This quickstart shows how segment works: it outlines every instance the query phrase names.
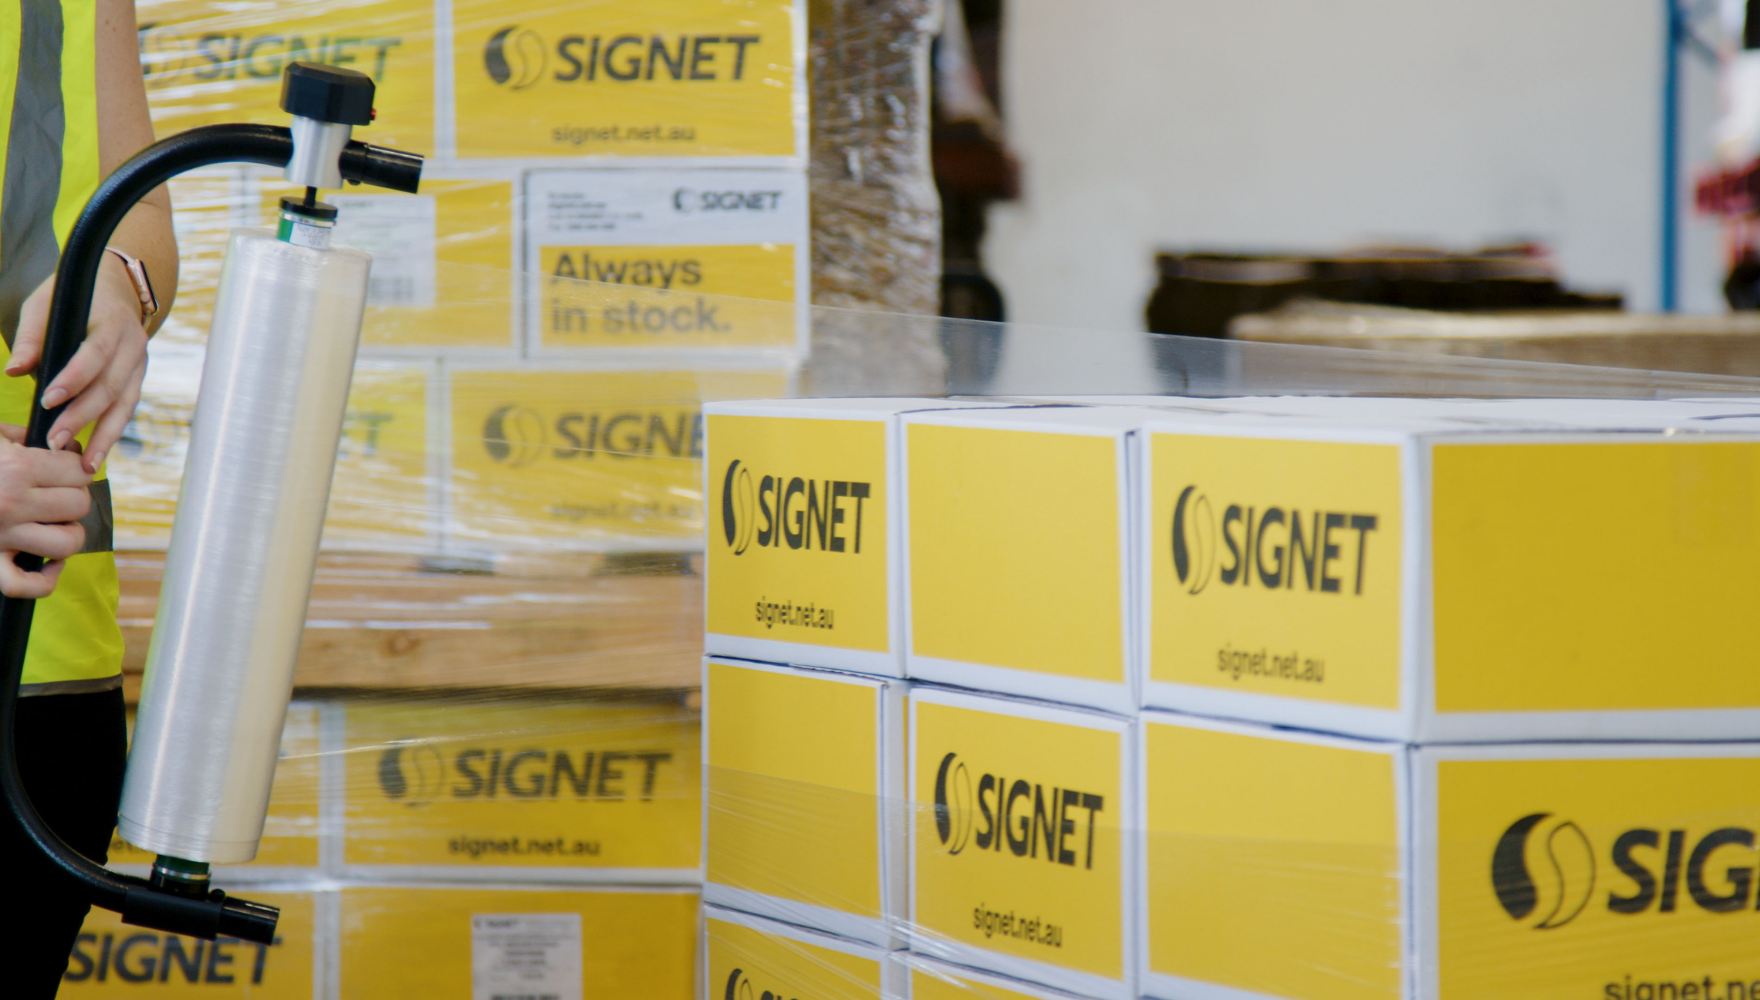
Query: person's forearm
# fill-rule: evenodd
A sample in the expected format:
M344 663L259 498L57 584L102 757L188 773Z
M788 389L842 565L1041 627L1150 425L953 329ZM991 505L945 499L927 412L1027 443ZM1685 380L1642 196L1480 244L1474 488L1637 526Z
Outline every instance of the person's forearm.
M152 335L164 321L176 296L179 262L173 230L169 196L162 186L133 207L121 222L110 240L110 244L142 261L147 271L158 305L158 311L146 325L147 334ZM120 261L107 254L106 266L120 266Z
M99 149L102 172L105 177L154 140L140 60L133 0L97 0L97 55L96 76L99 122ZM149 336L163 322L176 295L178 264L169 192L162 186L131 209L110 240L112 246L144 262L160 309L145 328ZM127 275L119 260L107 253L104 267Z

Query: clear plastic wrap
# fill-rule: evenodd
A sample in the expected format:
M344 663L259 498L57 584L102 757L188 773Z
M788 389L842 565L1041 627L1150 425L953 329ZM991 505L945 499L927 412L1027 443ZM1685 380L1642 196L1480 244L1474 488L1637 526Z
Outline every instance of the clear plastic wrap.
M1606 399L1605 422L1636 421L1633 400L1760 397L1760 380L935 319L939 228L925 142L926 49L937 5L923 2L588 3L508 11L492 2L232 4L168 0L139 6L149 90L160 133L210 121L277 120L270 69L302 53L380 76L379 120L361 138L435 155L421 197L341 191L338 238L375 254L370 302L265 837L255 862L219 869L216 882L283 907L281 941L267 948L144 932L95 910L69 964L63 996L108 997L120 991L363 1000L416 993L576 1000L593 992L656 997L1343 997L1561 996L1587 983L1614 1000L1752 1000L1760 970L1724 941L1753 918L1751 852L1734 832L1760 827L1734 790L1754 784L1745 745L1533 751L1548 773L1494 780L1526 794L1517 816L1451 799L1451 768L1513 774L1523 764L1381 742L945 692L908 680L814 671L805 655L767 675L803 685L796 698L703 694L708 552L744 530L723 512L724 469L705 469L707 402L814 397L924 397L996 405L1248 397L1351 397ZM138 693L227 232L260 223L284 189L267 171L208 169L172 184L184 266L176 310L153 344L145 400L111 461L129 696ZM952 723L973 745L918 753L912 714L935 700L985 721ZM1167 810L1151 731L1238 746L1179 749L1171 788L1205 808ZM600 98L639 47L644 90ZM1585 890L1579 836L1598 872L1591 905L1562 925ZM740 57L767 99L748 105L730 77ZM110 862L140 873L152 857L116 839ZM1006 779L1016 825L996 828L997 778ZM1620 814L1614 786L1658 794ZM747 36L788 35L765 60ZM776 593L770 621L805 617ZM692 72L723 74L681 99ZM1742 511L1749 486L1716 482Z
M906 681L897 686L890 771L864 785L835 777L857 729L778 700L752 721L775 749L749 749L806 773L714 761L700 732L705 545L721 545L720 479L703 473L702 402L805 394L808 384L871 396L920 392L922 374L852 366L845 355L674 355L652 365L478 367L443 356L409 377L394 359L362 359L354 415L339 475L263 852L254 864L222 870L219 881L290 900L286 950L268 952L265 977L293 962L298 996L387 996L393 981L463 981L473 966L457 960L475 918L575 913L576 918L510 925L545 948L545 976L562 974L577 918L586 943L609 905L648 930L640 953L702 956L684 980L673 963L633 962L628 948L581 946L580 982L616 981L649 995L722 995L736 967L753 988L858 996L946 993L1053 997L1110 992L1017 966L975 970L970 951L1006 938L1019 957L1072 948L1083 919L1043 912L1025 890L968 901L969 932L909 917L911 849L944 852L939 816L978 850L983 775L1026 780L1026 833L1033 833L1033 787L1121 797L1027 763L970 761L971 809L956 818L935 799L935 761L907 763ZM1413 832L1426 794L1419 751L1373 741L1271 734L1261 749L1230 751L1225 818L1163 827L1152 801L1132 820L1101 807L1098 844L1116 845L1118 933L1135 933L1135 908L1159 892L1212 901L1214 910L1176 908L1179 931L1156 971L1280 997L1482 995L1417 983L1415 896L1423 882ZM1284 412L1351 394L1373 408L1395 394L1468 413L1498 397L1595 398L1605 421L1635 425L1654 399L1730 398L1704 407L1739 413L1760 390L1753 380L1011 326L814 308L807 317L880 343L931 337L949 353L993 359L936 388L974 401L1224 405L1223 397L1280 396ZM1638 892L1606 854L1626 829L1536 792L1531 810L1558 817L1533 837L1534 916L1511 924L1543 941L1534 924L1566 890L1545 878L1562 819L1577 824L1598 856L1599 894ZM1669 830L1686 830L1674 912L1710 921L1684 882L1693 847L1714 829L1760 828L1735 806L1661 805L1631 828L1660 830L1660 847L1631 854L1661 885ZM99 981L99 957L129 937L97 914L66 993L142 972L145 955L179 984L196 942L141 941ZM532 387L539 376L591 426L593 413L674 406L635 437L568 444ZM134 548L121 556L131 651L142 649L152 614L155 552ZM119 520L127 524L145 482L175 483L173 449L114 458ZM1248 795L1251 761L1313 744L1358 755L1335 775L1325 754ZM1035 862L1075 876L1089 869L1045 859L1046 816L1024 857L987 840L1005 881ZM544 278L554 293L591 310L626 301L627 288ZM1480 830L1463 841L1459 892L1492 892ZM843 866L863 850L892 851L894 871L858 893ZM1733 891L1739 843L1697 868L1706 898ZM1646 775L1715 751L1651 746L1632 766ZM595 497L605 521L556 519L552 496ZM1446 956L1503 926L1485 921L1435 937ZM1708 944L1684 953L1721 983L1735 962ZM1085 856L1087 815L1077 805L1060 851ZM793 304L709 299L792 323ZM1127 966L1118 990L1179 998ZM255 951L233 945L215 974L255 967ZM1686 971L1656 973L1632 958L1633 982L1686 982ZM701 924L694 909L705 874L722 892ZM1601 932L1631 945L1634 925L1597 912ZM458 376L480 379L484 399L463 412ZM531 408L531 419L485 426L503 405ZM724 970L715 957L762 945L772 949ZM660 497L678 506L671 517L630 518ZM1261 955L1262 926L1297 943ZM111 860L141 866L150 859L118 841ZM1714 765L1739 779L1746 757L1735 749ZM309 911L312 958L292 943ZM389 949L379 972L358 971L371 949ZM751 916L750 893L785 900L765 909ZM483 962L496 961L492 929L481 931ZM1124 767L1140 745L1114 733ZM866 923L822 919L841 910L866 913ZM1266 816L1286 817L1254 834L1246 826ZM1034 738L999 731L988 746ZM872 983L857 961L877 953ZM1378 803L1350 805L1349 786ZM745 937L716 938L731 921ZM1557 789L1600 779L1559 778Z

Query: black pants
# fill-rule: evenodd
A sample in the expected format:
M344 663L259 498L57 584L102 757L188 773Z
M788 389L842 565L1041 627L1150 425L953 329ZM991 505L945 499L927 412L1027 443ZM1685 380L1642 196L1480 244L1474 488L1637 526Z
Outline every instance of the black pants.
M126 716L121 690L97 693L35 696L19 699L15 740L23 782L40 816L68 845L94 861L104 863L116 821L126 757ZM0 910L13 930L0 935L0 969L6 969L5 996L22 1000L54 998L80 928L90 907L71 893L61 873L35 860L9 815L0 815L0 857L13 868L11 883L0 894Z

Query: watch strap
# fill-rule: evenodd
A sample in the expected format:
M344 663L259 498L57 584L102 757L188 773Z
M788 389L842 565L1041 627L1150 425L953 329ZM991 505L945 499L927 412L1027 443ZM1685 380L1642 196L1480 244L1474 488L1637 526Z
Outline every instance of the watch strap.
M144 262L113 246L106 246L106 251L116 256L122 263L137 293L141 308L141 322L144 327L158 311L158 304Z

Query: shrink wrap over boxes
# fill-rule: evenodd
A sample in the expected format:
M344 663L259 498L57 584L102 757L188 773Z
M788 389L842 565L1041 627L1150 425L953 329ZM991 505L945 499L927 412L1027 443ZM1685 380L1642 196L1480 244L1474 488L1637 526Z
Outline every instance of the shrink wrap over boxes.
M570 1000L599 995L688 1000L696 995L700 899L694 889L551 889L536 887L403 886L348 887L340 891L338 978L341 998L418 997L547 997Z
M794 926L711 905L703 906L705 967L704 1000L797 997L825 998L829 1000L878 1000L905 996L904 968L895 959L897 953Z
M572 169L529 171L525 178L524 268L534 272L524 296L530 352L765 351L790 355L805 352L808 324L803 291L809 283L807 187L800 172L776 170L645 170Z
M916 953L1103 1000L1134 998L1137 958L1135 899L1141 881L1133 832L1137 827L1134 724L1130 719L1012 699L960 693L917 686L910 693L911 913L909 949Z
M1074 995L1035 984L1009 979L917 956L904 959L909 968L909 1000L1080 1000Z
M915 413L903 417L907 596L907 675L919 679L1128 713L1137 706L1135 615L1136 499L1133 438L1142 413L1100 408L1042 407Z
M322 196L339 210L334 240L369 252L373 258L361 347L369 353L385 354L510 352L517 349L514 282L516 179L423 179L420 193L408 194L375 189L353 189ZM265 178L256 183L258 216L251 224L270 226L279 216L279 198L303 193L275 179Z
M456 154L460 159L557 158L712 160L728 163L772 162L801 167L805 154L805 12L802 0L668 0L662 3L615 0L510 11L500 0L456 0L450 5Z
M904 787L904 685L898 681L710 657L705 662L704 696L706 901L890 948L902 942L906 883Z
M1683 434L1678 403L1626 409L1594 404L1510 404L1463 416L1468 407L1437 407L1433 417L1416 401L1308 400L1302 415L1172 413L1148 419L1143 437L1142 586L1147 705L1210 715L1408 741L1748 738L1760 721L1760 673L1717 667L1740 659L1760 586L1747 569L1760 555L1752 497L1760 483L1760 435L1737 419L1701 422ZM1680 661L1700 666L1688 672L1658 667Z
M910 411L987 405L928 399L805 399L715 403L704 406L707 435L706 481L710 518L707 560L707 652L714 654L895 676L903 676L900 580L899 416Z
M212 941L125 924L117 913L93 907L77 938L57 996L66 1000L113 1000L120 997L139 997L145 1000L234 1000L320 1000L328 996L324 983L334 936L321 911L328 892L286 887L252 888L247 897L282 910L274 944L266 945L225 937Z
M1760 807L1733 791L1760 781L1760 745L1749 743L1543 743L1412 747L1145 712L1142 725L1144 800L1143 994L1164 998L1411 998L1461 1000L1593 996L1616 1000L1749 1000L1760 983L1753 941L1755 849Z
M701 400L785 394L789 384L788 368L724 369L547 370L539 367L487 369L450 364L447 369L450 436L447 471L447 539L465 552L517 549L690 552L700 550L705 525L702 483L704 428Z
M350 878L692 884L701 880L701 770L699 718L676 699L552 699L356 700L335 707L344 718L342 871Z

